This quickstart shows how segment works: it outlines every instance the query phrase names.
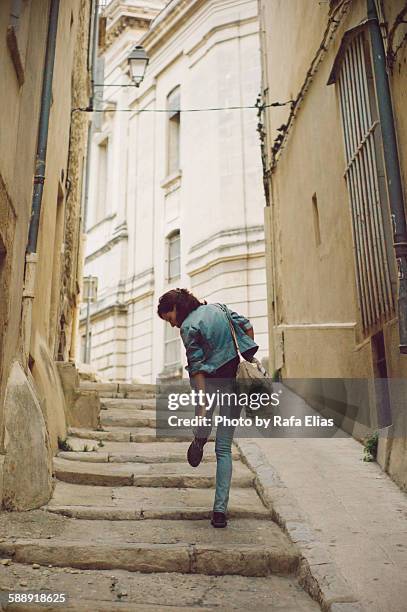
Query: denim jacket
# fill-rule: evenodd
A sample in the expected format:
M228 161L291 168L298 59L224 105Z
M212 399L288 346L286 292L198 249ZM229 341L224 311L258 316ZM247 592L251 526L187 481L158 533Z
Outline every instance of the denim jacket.
M188 364L186 368L190 375L199 371L212 373L226 363L236 357L236 351L232 337L228 319L224 311L217 304L209 304L200 306L189 314L182 323L180 330L181 337L185 347ZM243 331L252 328L250 321L246 318L229 309L235 330L240 351L244 357L251 358L258 349L258 345Z

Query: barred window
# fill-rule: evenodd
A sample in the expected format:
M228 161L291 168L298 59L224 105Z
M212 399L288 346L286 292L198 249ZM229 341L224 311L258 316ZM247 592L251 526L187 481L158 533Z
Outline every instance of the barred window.
M336 81L339 92L346 156L346 166L344 176L346 180L350 202L355 259L357 290L363 328L366 335L371 332L374 327L391 317L394 311L394 302L391 273L389 263L392 251L390 212L385 181L381 134L372 67L370 45L365 30L358 30L354 35L349 37L340 57L334 77L330 82Z

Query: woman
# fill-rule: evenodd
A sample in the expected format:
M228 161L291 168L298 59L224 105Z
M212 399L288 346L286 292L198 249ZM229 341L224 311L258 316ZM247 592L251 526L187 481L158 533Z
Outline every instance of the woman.
M236 374L239 360L232 337L228 316L223 309L226 305L202 303L186 289L177 288L166 292L159 300L157 312L159 316L173 327L178 327L186 350L187 367L192 388L197 391L214 392L218 389L221 381L221 392L230 392L235 390ZM215 446L217 463L215 496L211 524L215 527L227 527L226 513L229 496L232 472L231 446L234 432L234 427L221 424L217 427ZM233 324L240 352L249 361L258 349L258 345L254 341L254 333L250 320L228 309ZM193 429L194 437L187 454L188 461L192 467L198 466L202 459L204 446L209 436L212 427L200 427ZM220 406L221 415L239 416L240 409L236 406ZM196 416L212 416L213 408L208 413L205 406L199 406L196 411Z

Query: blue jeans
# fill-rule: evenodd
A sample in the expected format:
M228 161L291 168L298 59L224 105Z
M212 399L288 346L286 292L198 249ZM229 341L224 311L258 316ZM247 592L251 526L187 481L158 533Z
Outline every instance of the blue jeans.
M232 458L231 449L235 428L231 425L220 423L217 427L215 443L215 451L217 463L216 474L216 487L213 511L226 513L229 497L232 474ZM216 372L209 374L205 374L206 392L211 393L219 392L230 393L236 392L236 373L240 358L236 357L222 366ZM240 413L240 408L232 401L229 406L224 404L220 406L220 415L230 418L238 418ZM199 427L194 430L195 437L209 437L213 425L206 427ZM215 403L207 414L208 417L212 417L216 405Z

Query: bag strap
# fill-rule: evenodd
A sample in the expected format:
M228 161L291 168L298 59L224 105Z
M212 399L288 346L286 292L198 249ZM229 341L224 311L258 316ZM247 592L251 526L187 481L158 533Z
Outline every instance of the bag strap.
M240 351L234 327L233 322L229 313L227 306L226 306L222 304L218 304L223 311L225 313L228 320L229 325L234 345L240 360L241 361L244 359Z
M226 305L218 303L217 305L221 308L226 315L228 319L230 329L234 344L240 361L246 361L240 351L233 322L228 309ZM258 369L264 377L269 377L269 374L259 361L253 356L250 362L256 365Z

